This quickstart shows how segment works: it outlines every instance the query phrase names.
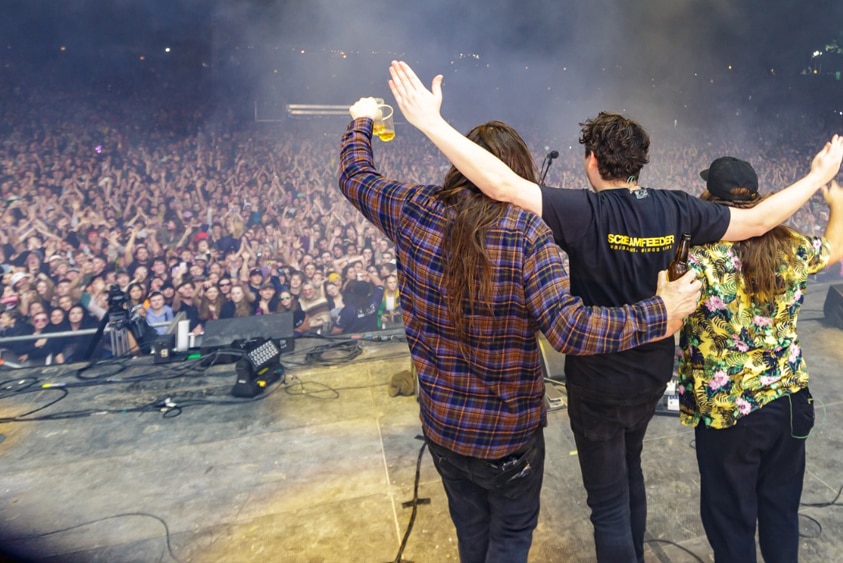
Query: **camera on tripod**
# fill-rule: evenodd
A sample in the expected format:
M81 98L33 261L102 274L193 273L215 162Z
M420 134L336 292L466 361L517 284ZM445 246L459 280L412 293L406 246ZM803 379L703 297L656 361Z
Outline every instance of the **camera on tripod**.
M128 312L127 307L128 299L125 293L115 284L110 287L108 294L108 317L109 323L116 322L122 322L128 320Z
M131 347L128 331L130 326L129 319L129 311L127 310L128 296L115 284L110 287L108 294L108 300L107 323L104 330L110 334L111 351L114 356L123 356L129 354Z
M108 322L107 329L112 333L112 351L117 344L121 355L129 352L132 347L142 354L150 353L158 335L154 328L149 325L144 317L136 311L143 306L138 304L129 311L128 304L128 296L116 285L112 285L108 294L108 312L107 316ZM118 336L118 342L114 343L115 330ZM122 340L126 341L126 348L121 344ZM129 339L129 335L133 338L134 342Z
M108 301L108 307L106 313L102 318L96 333L91 342L83 359L90 361L99 353L109 349L111 356L122 357L143 349L138 346L143 343L146 331L150 329L144 318L138 315L132 315L134 311L128 311L128 296L115 284L109 288L107 297ZM108 334L108 340L104 339Z

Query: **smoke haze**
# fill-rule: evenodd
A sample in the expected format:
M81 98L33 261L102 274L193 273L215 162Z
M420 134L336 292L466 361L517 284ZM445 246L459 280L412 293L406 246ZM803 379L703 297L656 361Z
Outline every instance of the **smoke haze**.
M54 58L60 44L81 55L78 76L101 72L125 73L126 57L159 60L165 46L173 45L173 58L189 52L191 64L201 63L213 94L236 100L244 108L256 103L266 115L279 116L285 103L349 104L365 94L389 98L387 66L392 59L406 59L427 84L437 72L445 75L444 115L462 129L494 117L536 131L550 142L575 140L579 122L603 109L627 113L651 128L680 126L741 117L748 129L753 125L742 106L763 101L773 115L802 109L803 97L791 96L793 108L781 93L811 63L809 54L841 36L843 2L828 0L789 1L653 0L646 2L541 0L466 2L447 0L372 0L352 2L348 0L151 0L77 1L58 4L11 0L1 9L0 30L8 42L5 57L32 51ZM96 58L96 66L84 61L86 54Z

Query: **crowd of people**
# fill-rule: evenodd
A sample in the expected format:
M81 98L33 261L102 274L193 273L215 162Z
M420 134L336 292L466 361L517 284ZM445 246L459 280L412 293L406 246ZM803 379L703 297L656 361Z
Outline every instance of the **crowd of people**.
M200 335L207 320L293 311L297 334L340 334L364 328L400 328L402 319L392 244L340 196L337 186L337 144L343 120L286 121L278 124L239 123L229 115L167 110L131 99L116 102L28 93L3 103L0 150L0 259L2 271L2 337L95 328L108 310L108 290L115 285L126 292L131 313L143 316L161 333L180 311L191 321L191 330ZM652 161L641 181L697 193L692 172L714 155L739 151L726 143L686 142L664 138L654 143ZM420 135L406 127L384 150L382 173L424 184L442 177L448 162ZM740 152L758 164L761 186L778 189L797 176L810 156L809 137L804 151L776 152L776 146L742 146ZM4 345L16 358L30 363L72 361L79 358L78 338L42 338ZM547 185L586 188L580 150L563 151L548 173ZM816 198L794 216L795 226L804 232L819 233L827 218L820 198ZM360 281L367 298L354 303L361 310L343 313L349 281ZM549 140L525 137L532 149Z
M702 192L697 172L720 155L738 155L755 163L755 191L778 191L824 160L813 155L828 128L800 122L771 124L771 131L719 131L717 136L656 123L651 150L648 135L624 163L610 157L611 139L596 139L595 131L640 127L622 116L605 114L584 122L579 144L529 131L523 139L507 124L492 121L473 130L469 138L499 159L511 158L521 181L520 198L499 190L517 184L496 173L494 161L445 147L462 136L454 130L443 137L439 116L410 102L414 76L393 65L391 88L401 110L424 134L406 126L393 142L370 149L374 99L362 99L350 109L354 119L342 135L343 119L287 120L273 124L245 123L221 111L171 109L132 98L110 101L18 92L0 104L0 343L4 357L30 366L88 359L97 336L71 333L104 326L118 295L121 310L156 334L164 334L182 317L199 336L209 321L291 312L297 336L330 336L399 328L405 325L417 375L424 434L446 488L462 561L526 560L539 512L546 417L535 333L537 325L558 350L583 357L566 364L570 417L592 514L598 561L642 560L647 501L640 459L646 427L670 375L675 344L670 336L697 301L681 314L662 290L662 258L636 253L614 296L610 283L589 283L596 267L584 258L607 239L599 229L637 213L648 230L662 216L666 232L693 231L696 244L761 237L740 219L744 213L695 201ZM789 207L782 217L799 208L787 222L819 256L791 281L786 306L799 302L806 279L839 259L839 236L833 240L834 260L828 258L829 207L818 194ZM757 404L728 417L741 428L793 411L794 398L806 401L805 418L813 414L804 368L784 395L756 385ZM622 217L584 222L589 212L617 195L631 206L644 199L685 202L679 216L627 210ZM714 525L716 511L731 512L703 495L705 529L720 560L730 545ZM797 529L790 524L762 543L763 551L793 552ZM711 389L711 380L700 377L685 382L684 418L705 403L694 386ZM565 147L539 183L534 168L542 145ZM718 444L697 457L707 482L722 469L711 452L724 449ZM713 444L727 434L708 420L696 430ZM794 476L804 472L804 442L790 449ZM749 514L744 538L754 555L755 515ZM780 423L793 440L804 440L811 426L806 422L798 433ZM836 222L840 223L841 190L835 188ZM834 172L839 169L840 139L833 140L836 157ZM404 310L398 280L399 270L406 290ZM684 346L697 335L685 325ZM730 339L743 352L742 331ZM481 192L519 207L495 204ZM788 523L795 523L795 509L785 508ZM479 519L482 503L496 507ZM799 488L787 490L798 507ZM599 384L623 391L616 398ZM553 242L572 254L570 264ZM754 214L772 215L768 203ZM425 135L455 162L453 167ZM798 350L786 359L798 366Z
M194 128L190 134L175 135L167 114L126 117L132 112L103 102L93 107L83 104L75 111L52 111L48 100L34 99L29 114L8 105L3 113L3 139L0 145L0 262L2 269L2 338L96 327L109 310L109 290L116 285L125 293L130 314L143 317L161 334L179 313L190 320L191 330L198 335L209 320L293 311L296 334L336 334L401 326L401 310L391 244L338 196L335 138L317 134L307 139L307 123L261 130L222 127ZM5 346L17 360L33 363L72 361L80 357L75 338L46 338L12 342ZM352 280L361 299L348 299L346 293ZM82 322L74 321L74 307L82 311Z

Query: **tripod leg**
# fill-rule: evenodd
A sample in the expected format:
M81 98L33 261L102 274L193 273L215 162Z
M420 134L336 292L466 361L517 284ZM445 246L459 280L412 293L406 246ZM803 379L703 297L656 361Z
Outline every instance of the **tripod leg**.
M94 352L99 348L101 348L101 342L103 333L109 321L107 313L101 320L97 330L89 345L87 350L83 358L83 361L89 362L93 356Z
M113 326L105 328L110 332L110 338L112 355L116 357L123 357L128 355L133 351L132 346L132 342L129 331L124 327L118 327Z

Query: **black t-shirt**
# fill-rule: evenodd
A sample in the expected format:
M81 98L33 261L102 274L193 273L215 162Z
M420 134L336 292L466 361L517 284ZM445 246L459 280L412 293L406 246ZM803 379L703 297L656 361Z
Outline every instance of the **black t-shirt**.
M294 330L299 329L303 324L306 318L306 315L300 304L297 299L293 301L295 308L292 310L293 314L293 318ZM279 307L279 312L288 312L288 310L282 306L283 307Z
M377 322L378 318L376 313L377 309L373 305L369 306L365 309L361 309L351 305L347 305L342 308L334 325L336 327L341 328L343 334L362 333L376 331L379 329Z
M13 325L0 330L0 338L21 336L33 334L34 330L32 326L18 318ZM17 355L21 355L27 352L28 349L33 341L16 341L4 345L3 348L7 349Z
M269 314L272 314L278 312L280 300L277 296L273 296L268 303ZM253 305L253 313L257 315L265 314L260 308L261 299L259 295Z
M64 343L62 338L50 338L51 333L59 332L59 329L54 328L54 325L50 324L42 331L46 341L43 346L36 346L37 340L32 340L26 341L26 347L23 352L27 355L29 360L37 361L39 362L46 359L49 355L56 355L62 351Z
M731 213L727 207L701 200L681 191L642 188L630 191L624 188L599 191L558 189L542 187L543 219L550 226L557 244L569 255L571 294L581 297L586 305L613 306L632 304L655 294L659 270L665 270L673 258L676 244L684 231L692 234L692 246L720 240L728 227ZM565 369L567 382L597 394L607 402L628 403L648 400L658 395L672 376L675 347L673 336L625 352L588 356L567 355Z
M179 305L179 309L175 313L183 312L185 316L185 320L189 320L189 330L191 331L195 329L201 322L198 309L195 305L182 302Z
M77 362L85 360L87 352L96 336L95 334L88 335L70 336L65 338L65 345L62 352L65 358L65 363ZM86 313L77 330L82 330L98 328L99 322L95 319Z
M221 319L234 318L236 310L234 302L227 300L221 305L219 318Z

